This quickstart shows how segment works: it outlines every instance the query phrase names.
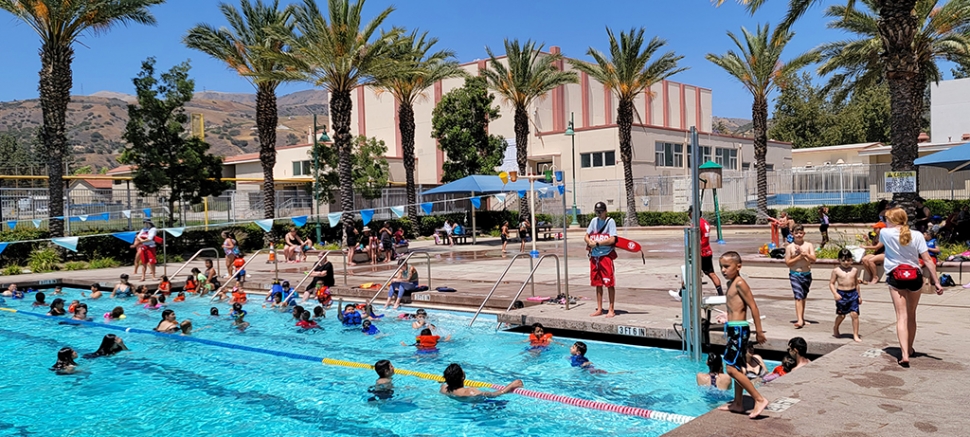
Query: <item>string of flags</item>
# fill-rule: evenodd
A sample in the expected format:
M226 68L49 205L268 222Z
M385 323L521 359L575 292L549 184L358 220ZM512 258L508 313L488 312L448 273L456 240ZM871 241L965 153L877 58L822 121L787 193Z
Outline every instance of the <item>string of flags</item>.
M220 227L253 223L268 233L271 229L276 220L290 220L295 227L301 227L306 226L309 216L299 216L285 217L238 222L229 222L203 225L163 228L158 230L177 238L181 236L186 229L195 228L212 227L216 228ZM16 241L12 242L0 242L0 255L11 244L48 241L76 253L80 238L111 236L132 244L140 231L126 231L111 233L90 235ZM364 225L370 224L377 209L362 209L362 210L334 212L326 214L331 228L336 227L345 213L354 214L359 214ZM471 196L469 197L419 203L420 208L426 215L430 215L433 211L435 203L440 203L469 200L474 208L481 209L481 199L488 196ZM69 217L69 221L107 221L113 213L109 212ZM407 205L400 205L381 208L390 210L398 218L405 217ZM537 189L540 198L553 196L555 191L548 188ZM501 203L507 199L507 193L498 193L491 196ZM39 228L43 221L51 219L36 219L31 221L35 228ZM15 220L10 220L5 223L11 229L15 228L19 222ZM146 218L151 218L151 209L145 207L142 211ZM558 193L563 196L565 192L565 185L557 185ZM131 210L119 211L126 218L131 218ZM525 196L526 190L522 190L517 193L521 198ZM62 215L50 218L63 219Z
M131 219L133 210L121 210L123 211L106 212L90 214L86 214L73 216L67 216L67 221L72 222L85 222L108 221L113 217ZM65 216L54 216L50 217L29 220L36 230L45 222L53 219L58 220L65 220ZM27 221L8 220L4 222L8 228L12 230L19 224ZM143 208L141 211L144 218L152 218L152 208ZM163 207L159 209L168 212L167 207Z

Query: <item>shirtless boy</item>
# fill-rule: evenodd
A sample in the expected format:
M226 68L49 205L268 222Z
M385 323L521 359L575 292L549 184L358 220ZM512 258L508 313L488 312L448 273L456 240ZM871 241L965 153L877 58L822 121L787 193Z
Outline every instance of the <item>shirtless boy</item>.
M812 283L811 264L816 262L816 254L813 244L804 240L805 234L803 225L797 225L792 229L793 242L786 247L785 261L790 271L789 277L795 301L795 311L797 319L793 327L800 330L805 324L804 314L805 308L805 302Z
M470 402L474 402L483 400L487 398L497 397L512 392L517 388L521 388L523 384L521 380L514 380L502 389L495 391L482 391L476 388L464 386L465 375L460 365L456 363L452 363L446 369L443 375L445 382L440 389L440 393L455 399Z
M862 301L859 286L859 270L852 265L853 261L852 253L847 249L843 249L838 253L839 266L833 269L829 283L829 287L836 302L836 310L837 316L834 323L833 334L834 338L840 338L839 326L847 315L851 315L853 330L853 337L856 342L862 342L859 333L859 306Z
M761 324L760 313L749 286L739 274L742 265L741 256L736 252L730 251L723 254L719 260L721 271L728 283L726 298L726 304L728 311L728 321L725 325L725 331L728 338L724 354L724 362L727 366L727 372L735 382L735 400L731 403L718 408L718 409L739 413L745 413L743 402L743 391L747 391L755 401L754 407L748 417L755 420L768 405L768 401L756 390L753 383L745 374L745 353L750 332L747 311L750 307L755 326L757 344L763 344L766 340Z

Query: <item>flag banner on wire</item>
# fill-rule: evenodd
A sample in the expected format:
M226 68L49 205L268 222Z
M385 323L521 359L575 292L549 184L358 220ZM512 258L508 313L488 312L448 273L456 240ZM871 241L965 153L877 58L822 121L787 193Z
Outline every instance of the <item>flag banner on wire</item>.
M258 226L266 232L270 232L272 228L274 220L275 219L264 219L262 220L258 220L254 221Z
M433 203L431 202L425 202L421 204L422 211L423 210L426 215L430 215L433 209Z
M150 218L152 217L150 208L145 208L144 210L143 208L144 217L146 218Z
M500 194L495 194L494 196L498 202L503 203L505 202L506 198L506 194L504 193L498 193Z
M520 190L518 191L518 195L520 198L524 198L526 194L527 190Z
M131 210L123 210L122 213L125 218L130 219L131 217Z
M88 215L79 215L78 218L81 222L86 222L88 219Z
M2 254L2 253L8 245L8 243L7 243L3 242L5 243L0 243L0 254Z
M393 206L388 208L394 213L396 217L401 218L404 214L405 210L405 206Z
M308 217L306 216L298 216L296 217L292 217L291 219L292 221L296 227L302 227L307 224Z
M336 212L334 213L329 213L328 216L329 223L331 228L333 228L337 226L343 213L341 212Z
M112 236L133 245L136 236L138 232L134 231L129 232L123 232L115 233L111 234Z
M35 227L35 229L39 229L42 223L42 220L38 219L34 219L36 220L32 220L32 223Z
M474 207L474 208L479 209L481 206L481 200L480 196L475 196L470 199L471 203Z
M565 194L565 185L558 185L557 188L560 196Z
M374 209L367 209L365 210L361 210L360 213L362 219L362 223L363 225L367 225L372 219L374 215L375 211Z
M184 227L178 227L174 228L165 228L162 230L168 233L174 237L179 237L182 235L186 228Z
M60 238L52 238L51 240L53 243L68 249L69 251L77 252L77 248L79 237L62 237Z
M9 221L7 221L7 223L8 229L12 230L17 226L18 222L19 221L11 220Z

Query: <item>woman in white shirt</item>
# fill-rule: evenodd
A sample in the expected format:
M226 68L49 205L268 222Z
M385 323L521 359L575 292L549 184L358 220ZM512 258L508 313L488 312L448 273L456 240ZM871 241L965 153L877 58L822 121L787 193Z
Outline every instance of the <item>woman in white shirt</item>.
M924 237L919 232L911 232L906 211L897 207L886 212L888 226L879 235L880 242L885 248L885 257L884 266L897 320L896 329L901 351L901 357L897 363L903 367L909 367L909 358L914 354L913 345L917 329L916 320L916 312L924 283L922 272L919 266L922 259L938 295L944 292L938 280L935 264L930 257Z

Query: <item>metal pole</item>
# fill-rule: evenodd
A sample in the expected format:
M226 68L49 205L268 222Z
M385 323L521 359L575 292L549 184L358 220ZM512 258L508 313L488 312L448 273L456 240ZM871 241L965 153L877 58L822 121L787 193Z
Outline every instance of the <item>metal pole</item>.
M163 275L167 277L167 262L168 264L167 255L167 249L166 234L163 230L162 232L163 236L163 260L164 258L163 267ZM217 264L218 262L218 253L217 255ZM149 266L145 266L146 270Z
M701 286L701 272L697 265L696 259L700 253L699 235L701 210L699 187L699 175L700 149L696 127L691 127L690 134L693 159L691 161L691 189L692 205L695 212L692 216L692 230L691 237L689 242L692 256L692 269L688 272L691 276L693 288L689 290L690 308L691 337L690 342L691 357L698 362L701 358L701 325L700 321Z
M720 244L725 244L725 241L723 240L722 229L721 217L717 193L717 189L715 187L713 190L714 207L716 215L717 229L718 238L717 243Z
M316 224L315 228L316 232L317 243L322 245L322 234L319 213L319 196L318 192L319 164L318 135L317 137L317 115L313 114L313 145L314 165L313 200L315 208L315 218Z
M471 203L472 234L473 240L473 245L477 245L476 231L475 233L476 227L476 213L474 203ZM471 196L473 197L475 196L475 192L471 192Z
M126 186L127 208L129 212L127 219L127 230L130 231L132 230L131 209L132 209L131 202L131 193L130 180L126 180Z
M845 203L844 194L844 183L843 172L843 168L840 164L839 168L840 172L840 204L844 204Z
M565 294L565 309L569 311L569 284L568 255L568 248L567 243L568 241L567 230L566 200L565 191L562 196L563 216L563 249ZM575 206L573 209L574 212L573 216L575 222ZM562 181L563 187L565 189L565 181ZM574 196L575 194L575 188L574 190Z
M572 149L571 153L572 165L572 179L573 191L572 214L572 221L571 226L579 226L577 217L576 186L576 174L575 151L575 130L571 137ZM573 118L573 114L571 111L570 116L570 127L575 128ZM567 281L567 296L568 294L568 279ZM565 226L564 228L564 240L565 238ZM567 304L567 310L568 308L568 302Z
M65 206L64 217L65 235L71 235L70 216L70 187L69 182L65 184L67 189L65 191ZM53 199L49 199L48 206L48 211L50 208L50 204Z

